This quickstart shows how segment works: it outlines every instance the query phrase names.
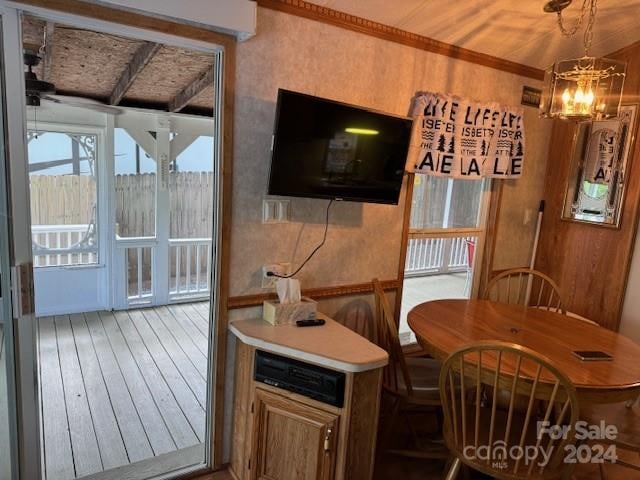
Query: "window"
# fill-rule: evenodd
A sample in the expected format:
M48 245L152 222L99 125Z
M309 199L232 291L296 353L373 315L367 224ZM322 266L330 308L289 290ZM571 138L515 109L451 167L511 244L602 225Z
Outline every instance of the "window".
M473 280L473 269L479 241L482 234L481 215L483 200L484 182L452 179L415 174L407 248L399 331L402 344L416 341L407 324L407 313L414 307L422 302L445 298L467 298L471 295Z
M97 154L97 135L71 132L43 131L28 130L28 157L31 203L32 242L35 267L70 265L98 264L97 207L97 172L96 168Z
M412 229L474 228L478 227L483 181L474 181L460 180L420 175L416 175L415 180L410 225Z

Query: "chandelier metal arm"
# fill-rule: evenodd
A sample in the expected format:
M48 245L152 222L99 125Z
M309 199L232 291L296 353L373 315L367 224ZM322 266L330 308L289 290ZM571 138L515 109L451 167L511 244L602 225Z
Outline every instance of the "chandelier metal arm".
M591 0L590 10L588 22L584 32L583 40L584 48L584 55L587 56L592 44L593 38L593 29L595 21L597 10L597 0Z
M583 0L583 4L581 8L580 16L574 25L569 28L565 26L563 17L562 12L564 8L560 5L555 6L555 10L557 15L557 20L559 28L562 34L566 36L573 36L578 30L582 26L587 8L587 4L592 0ZM549 8L554 8L553 6Z
M563 5L558 4L555 9L559 28L562 34L566 36L572 36L579 30L583 23L588 9L589 13L587 23L583 36L584 56L587 57L593 41L593 28L597 11L597 0L583 0L579 18L576 23L569 28L565 26L562 12L567 5L561 6Z

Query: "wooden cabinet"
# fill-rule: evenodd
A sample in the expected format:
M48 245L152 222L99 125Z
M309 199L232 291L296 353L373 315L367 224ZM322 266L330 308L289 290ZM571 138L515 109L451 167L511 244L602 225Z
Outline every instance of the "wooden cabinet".
M328 480L333 478L336 456L336 442L338 431L338 415L320 410L256 387L254 398L254 411L253 442L251 458L254 463L250 468L252 480L285 480L289 479L310 480Z
M370 480L373 474L381 384L381 368L360 372L346 372L344 405L338 408L292 392L254 381L255 348L239 341L236 350L233 432L231 448L231 470L237 480Z

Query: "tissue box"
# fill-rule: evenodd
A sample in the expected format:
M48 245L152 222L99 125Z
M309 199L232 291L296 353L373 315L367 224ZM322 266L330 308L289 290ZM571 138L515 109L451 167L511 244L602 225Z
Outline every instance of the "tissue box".
M300 302L282 304L277 300L270 301L268 300L263 302L263 319L274 325L287 325L294 324L298 320L315 319L317 310L317 302L307 297L302 297Z

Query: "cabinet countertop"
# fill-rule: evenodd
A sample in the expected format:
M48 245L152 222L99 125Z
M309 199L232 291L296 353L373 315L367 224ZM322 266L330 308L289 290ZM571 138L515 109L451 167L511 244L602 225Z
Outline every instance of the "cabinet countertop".
M286 325L274 326L259 318L230 322L229 327L232 333L241 341L256 348L336 370L355 373L371 370L385 366L388 362L388 353L358 334L322 314L317 315L326 322L323 326L311 327L298 327L294 325Z

